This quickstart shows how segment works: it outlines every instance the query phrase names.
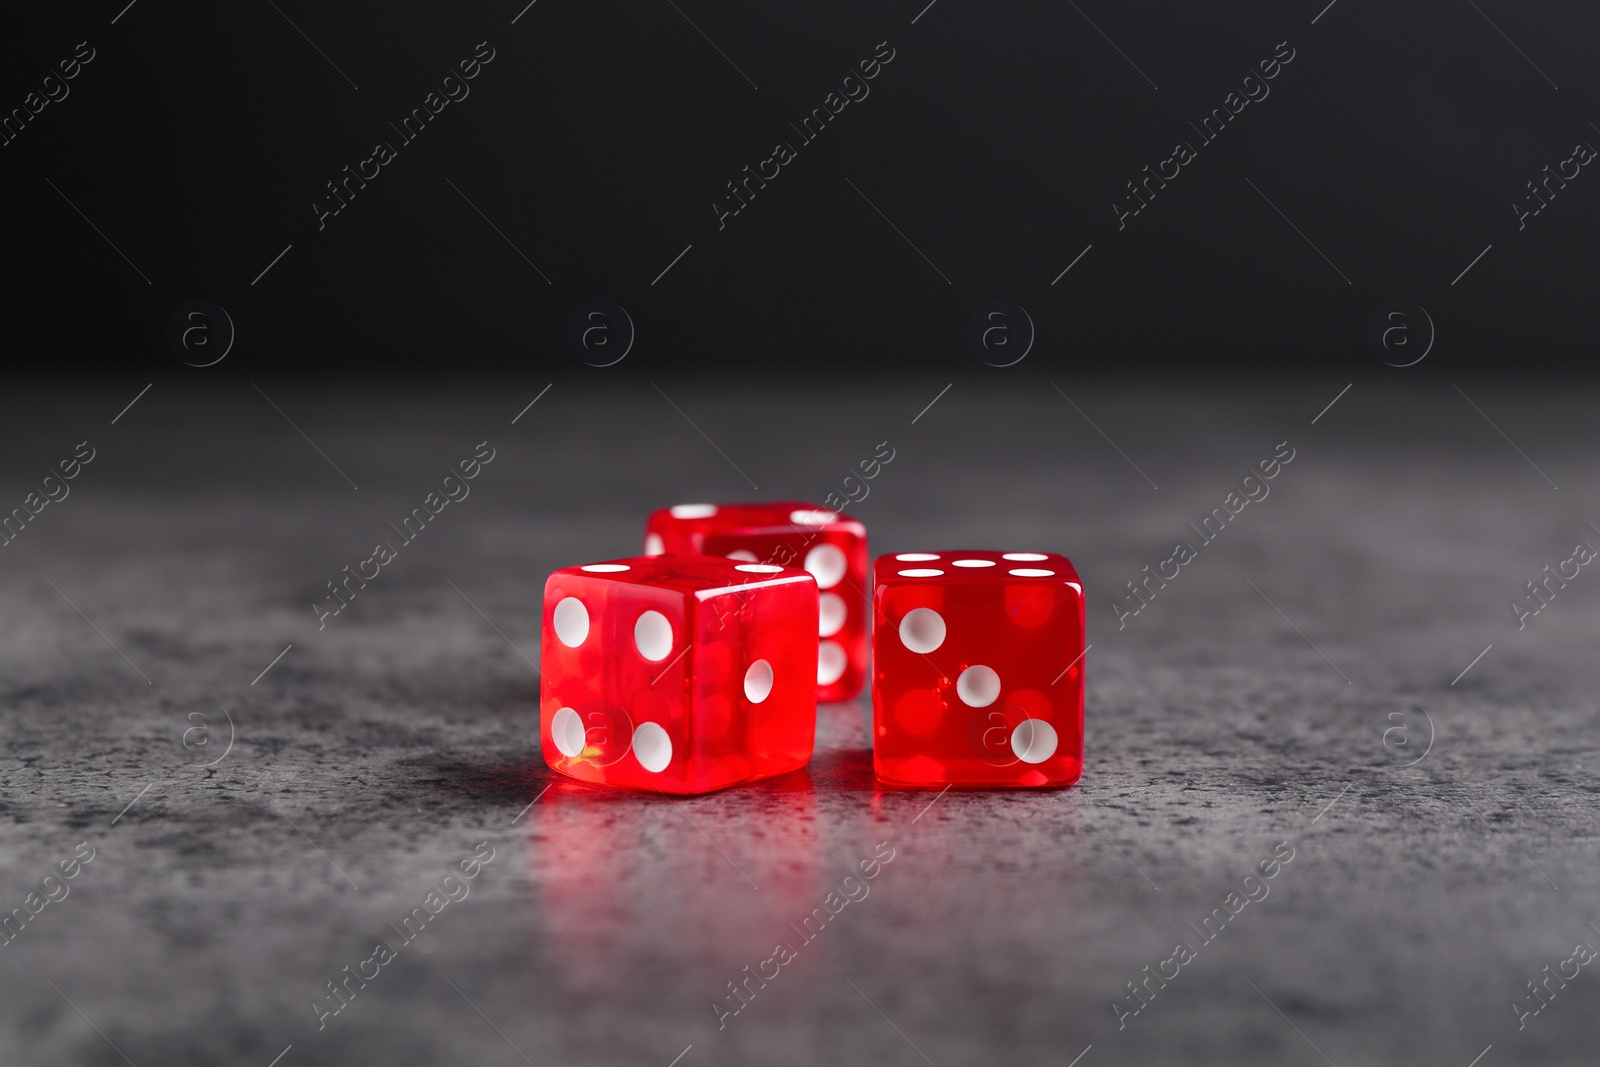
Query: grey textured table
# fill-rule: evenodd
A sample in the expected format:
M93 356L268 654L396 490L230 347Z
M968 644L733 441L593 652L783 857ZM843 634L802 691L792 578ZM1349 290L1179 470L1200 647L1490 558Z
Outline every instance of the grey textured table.
M1592 1064L1599 978L1584 968L1534 1016L1527 981L1561 970L1579 941L1598 946L1596 577L1586 567L1519 631L1507 601L1597 531L1595 394L1388 376L1362 378L1316 421L1346 381L1068 384L1070 403L1043 378L1005 393L963 379L917 419L946 379L871 383L828 392L739 391L699 381L639 381L590 390L560 382L512 424L545 381L477 391L259 383L276 406L242 382L191 392L163 381L111 425L134 391L12 390L1 434L8 509L87 438L96 458L0 552L5 689L0 906L29 913L55 864L94 851L0 950L0 1061L9 1064L819 1064L1458 1064ZM635 552L645 509L681 500L825 496L885 439L897 450L857 509L880 551L971 546L1060 549L1074 557L1090 594L1087 769L1080 788L1039 793L883 791L871 779L866 702L822 708L814 764L784 779L686 801L609 793L551 777L535 747L539 588L551 567ZM323 630L310 605L485 438L496 451L464 500L451 505ZM1121 631L1111 604L1125 582L1157 563L1282 440L1295 459ZM867 858L894 855L809 942L795 929ZM795 952L735 1016L712 1007L784 942ZM347 967L376 975L319 1024L318 1004ZM1136 1016L1126 983L1178 967ZM430 898L475 847L493 860ZM1268 881L1244 882L1275 850L1294 856ZM428 922L407 942L399 927L419 907Z

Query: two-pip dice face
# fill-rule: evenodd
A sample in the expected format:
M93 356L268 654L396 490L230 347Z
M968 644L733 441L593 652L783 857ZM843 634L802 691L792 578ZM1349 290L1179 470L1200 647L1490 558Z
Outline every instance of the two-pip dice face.
M875 770L879 778L897 783L1034 786L1075 782L1082 771L1085 613L1081 580L1067 557L1043 553L971 551L886 554L875 562L872 698Z
M868 643L867 582L868 553L865 527L859 521L807 502L782 501L738 504L682 504L653 512L646 522L645 555L692 553L800 567L813 575L819 589L819 645L815 673L819 701L846 701L860 693L866 680Z
M803 570L708 556L641 557L559 569L547 579L543 604L541 738L544 759L553 769L588 782L682 794L699 793L798 769L809 761L815 736L818 603L815 580Z

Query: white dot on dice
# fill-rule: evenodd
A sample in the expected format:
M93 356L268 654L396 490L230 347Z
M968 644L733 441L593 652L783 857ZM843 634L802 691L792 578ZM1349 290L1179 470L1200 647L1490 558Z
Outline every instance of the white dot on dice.
M842 647L834 642L825 640L820 643L817 678L818 685L831 685L842 677L847 665L847 655Z
M847 616L847 608L843 599L835 593L825 592L819 596L819 633L821 637L831 637L844 627Z
M826 589L835 586L844 578L847 568L847 561L845 555L837 546L830 544L822 544L814 547L807 554L804 565L805 569L816 578L819 588Z
M962 671L957 680L957 695L963 702L972 707L985 707L993 703L999 695L1001 683L998 674L992 669L983 665L974 665Z
M585 746L585 731L580 717L576 711L569 707L564 707L557 711L552 720L552 738L559 752L567 758L575 758L580 754Z
M557 604L553 615L555 631L558 638L564 645L574 648L579 647L587 637L590 627L589 615L583 603L575 597L566 597Z
M902 642L910 651L925 654L935 651L944 641L946 634L946 623L938 612L929 608L915 608L905 614L899 626L899 635Z
M672 744L670 736L660 725L646 722L637 727L632 737L632 749L641 766L646 770L655 773L662 771L670 762L672 754Z
M624 564L592 564L582 566L581 570L588 572L611 573L629 571L630 567Z
M757 659L747 670L744 680L744 689L747 699L752 703L758 704L765 700L772 690L774 678L772 668L769 662L763 659Z
M1049 723L1038 719L1028 719L1019 724L1011 734L1011 746L1015 755L1024 762L1032 764L1041 763L1053 756L1058 746L1057 732Z
M664 554L664 543L661 537L655 533L651 533L646 536L644 547L644 555L649 556L657 556Z
M681 504L671 507L670 513L674 518L683 519L696 519L714 516L718 510L717 506L712 504Z
M666 658L672 649L672 628L670 623L662 613L651 610L643 613L637 620L634 633L637 648L641 655L653 662L658 662Z

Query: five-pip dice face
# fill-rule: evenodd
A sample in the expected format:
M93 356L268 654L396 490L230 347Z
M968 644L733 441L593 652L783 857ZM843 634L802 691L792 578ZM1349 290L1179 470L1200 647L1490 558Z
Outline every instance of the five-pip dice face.
M872 696L875 770L879 778L896 783L1033 786L1076 782L1082 770L1085 613L1081 580L1067 557L1044 553L972 551L886 554L875 562Z
M547 579L543 609L540 735L544 759L553 769L588 782L681 794L703 792L798 769L810 759L815 731L815 675L818 602L814 578L797 569L711 557L636 557L558 570Z
M865 527L858 521L809 502L784 501L734 504L682 504L653 512L646 523L645 554L702 554L804 568L815 577L819 591L819 645L815 675L820 702L848 700L861 692L866 679L868 642L867 581L868 554Z

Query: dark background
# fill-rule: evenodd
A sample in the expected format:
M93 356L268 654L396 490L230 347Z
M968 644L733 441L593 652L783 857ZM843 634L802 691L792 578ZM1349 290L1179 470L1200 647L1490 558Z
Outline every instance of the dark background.
M639 337L627 361L606 373L644 378L700 370L793 378L948 370L990 376L965 343L966 321L985 300L1013 300L1031 313L1039 342L1014 375L1238 369L1264 373L1382 369L1364 339L1373 309L1395 299L1427 307L1440 341L1415 375L1513 367L1518 375L1588 370L1599 197L1585 172L1520 233L1512 204L1593 130L1594 48L1600 13L1587 4L1339 3L1121 4L975 4L959 2L786 5L537 2L514 23L523 2L325 6L113 0L33 11L0 40L0 106L10 110L84 39L97 56L0 154L7 215L6 343L28 369L228 379L291 367L308 375L590 376L566 343L567 318L585 300L608 299L628 309ZM855 103L720 232L711 205L746 164L754 166L882 40L896 55ZM1112 206L1146 164L1153 166L1284 40L1296 56L1212 145L1120 232ZM496 59L320 233L312 205L346 164L354 166L482 40ZM168 315L190 298L223 305L238 330L229 359L205 372L183 368L164 341Z

